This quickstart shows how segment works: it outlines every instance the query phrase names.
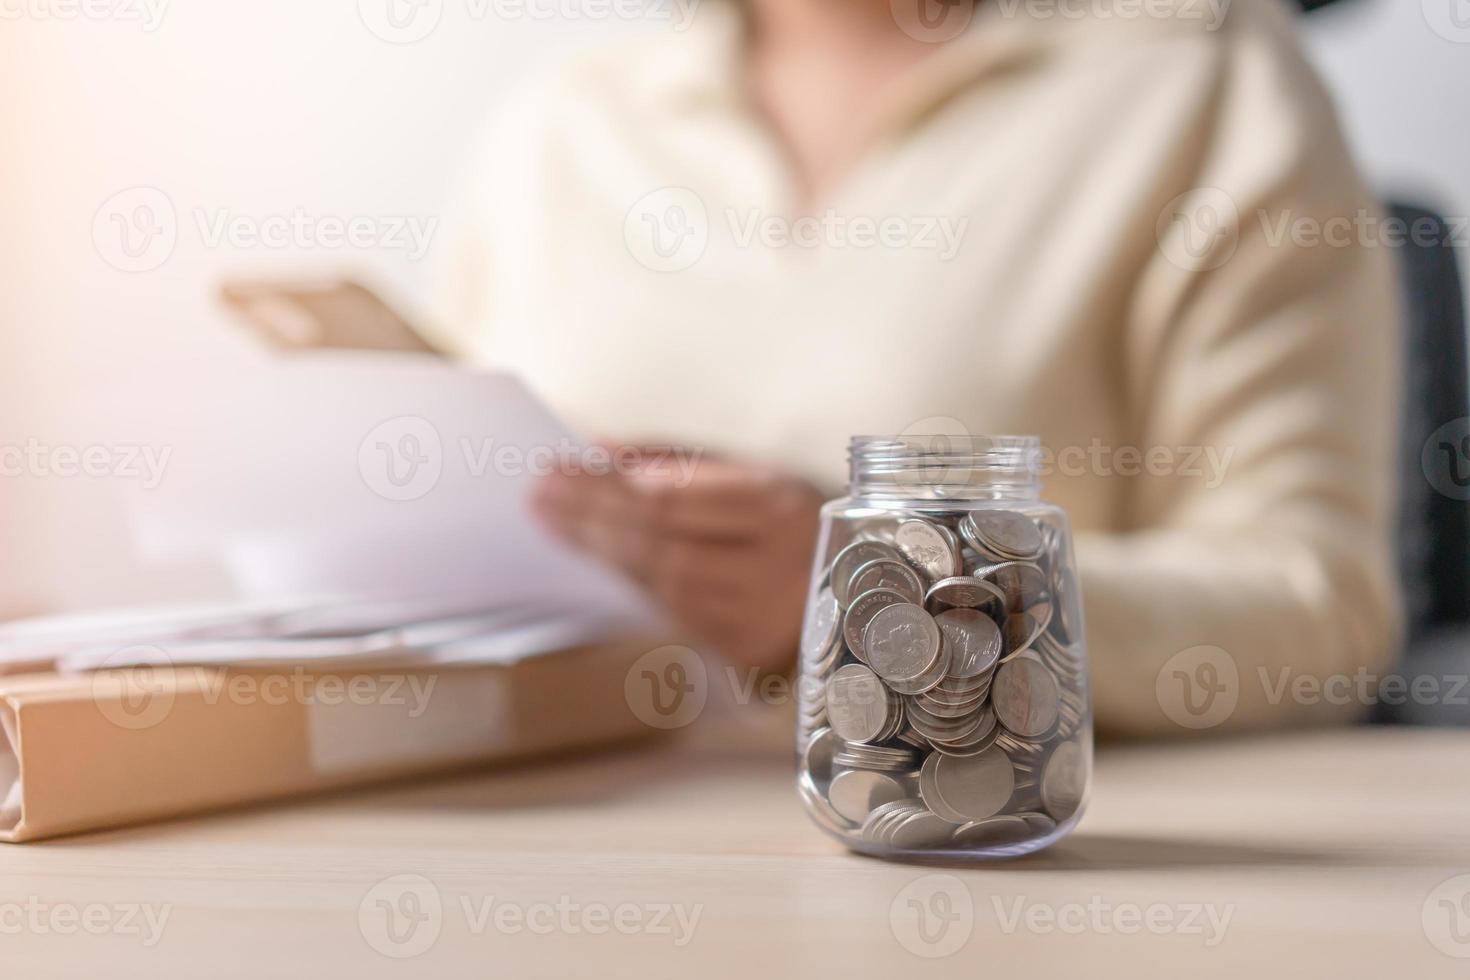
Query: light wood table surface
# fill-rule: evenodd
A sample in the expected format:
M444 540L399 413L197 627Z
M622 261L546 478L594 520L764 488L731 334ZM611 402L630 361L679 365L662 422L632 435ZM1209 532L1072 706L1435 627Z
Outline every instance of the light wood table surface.
M1089 813L1075 835L1039 856L979 868L907 866L850 856L807 824L791 788L786 718L746 718L681 741L0 850L0 972L13 977L675 977L708 978L961 976L978 980L1067 977L1470 978L1470 935L1470 881L1470 851L1470 733L1374 729L1103 749Z

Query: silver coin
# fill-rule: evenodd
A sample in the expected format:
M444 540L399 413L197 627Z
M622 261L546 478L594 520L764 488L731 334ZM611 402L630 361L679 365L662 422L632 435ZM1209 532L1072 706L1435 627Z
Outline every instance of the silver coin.
M906 559L932 582L959 575L960 566L958 542L953 532L946 527L920 519L913 519L901 522L895 533L895 545Z
M939 581L930 587L925 597L925 604L938 603L956 607L978 607L993 602L1004 608L1007 601L1006 593L998 586L983 579L971 576L957 576Z
M975 756L991 748L996 742L997 725L981 725L962 737L950 740L936 739L931 742L936 754L958 757Z
M897 736L899 740L919 750L927 750L929 743L926 738L911 727L908 727Z
M855 823L861 824L876 807L902 799L907 795L899 781L887 774L864 770L849 770L836 773L830 786L828 796L833 808L844 817Z
M1027 821L1016 815L1004 815L964 824L953 831L952 838L953 843L960 846L981 846L1014 842L1026 839L1034 835L1031 825Z
M1069 738L1081 728L1087 715L1087 702L1084 694L1078 691L1064 688L1059 698L1059 712L1060 718L1056 732L1057 737L1064 739Z
M967 702L953 704L929 698L922 693L913 704L913 708L919 709L934 717L942 719L956 719L975 714L984 702L984 698L974 698Z
M857 596L852 600L843 617L842 633L848 648L860 661L866 657L863 642L866 629L873 617L884 608L897 604L907 603L908 599L900 593L884 589L875 589Z
M1058 821L1066 819L1076 812L1082 801L1086 785L1086 772L1082 747L1078 742L1065 742L1052 753L1045 766L1040 784L1041 798L1046 811Z
M1013 613L1007 616L1003 630L1008 659L1020 651L1030 648L1044 633L1052 618L1053 606L1051 602L1041 602L1028 609L1023 613Z
M948 653L941 644L939 655L930 670L916 678L904 681L888 681L888 686L896 693L906 695L919 695L936 688L945 677L948 666Z
M998 725L994 725L987 731L981 729L962 742L933 742L936 753L953 757L973 757L992 749L997 741L997 735L1001 730Z
M940 717L947 717L963 713L968 713L978 710L985 702L988 695L988 687L979 689L972 693L955 694L937 686L920 694L917 705Z
M996 743L1004 731L996 721L993 711L987 708L977 715L978 723L970 730L954 737L933 741L935 749L947 755L974 755Z
M1015 771L1008 757L1001 751L991 749L973 757L941 756L934 770L933 783L939 797L949 808L973 821L983 820L997 815L1009 802L1015 786Z
M888 811L874 823L872 830L875 839L882 844L903 849L934 848L948 843L948 833L939 836L932 821L939 819L919 800L906 800ZM952 830L953 824L944 823Z
M960 680L969 680L983 677L993 670L1002 652L1002 635L994 620L974 608L955 608L943 612L934 617L946 644L952 650L948 676Z
M915 770L911 760L904 763L874 760L862 758L850 752L838 752L834 757L833 763L835 770L852 769L859 769L900 774L908 774Z
M1009 611L1023 611L1046 601L1049 596L1046 577L1040 566L1030 562L1007 561L975 570L974 577L990 582L1003 592L1005 608Z
M902 557L896 548L878 541L868 540L858 540L841 550L833 560L831 575L831 589L840 606L846 609L858 593L849 591L853 575L859 567L871 561L882 559L901 561Z
M1035 655L1028 653L1006 663L997 670L991 692L991 699L996 713L1002 725L1011 732L1024 738L1040 737L1050 731L1057 721L1059 709L1059 690L1055 677Z
M935 714L929 711L920 703L910 698L906 708L906 720L928 738L943 740L954 740L970 733L981 722L981 711L975 711L956 717L948 717Z
M802 772L797 779L798 792L806 805L806 810L813 820L824 828L837 835L844 835L850 830L852 823L836 811L828 799L816 786L808 774Z
M1075 571L1068 567L1063 567L1053 578L1053 589L1057 606L1057 614L1053 622L1053 629L1063 644L1069 644L1080 637L1080 592Z
M950 807L939 794L935 779L938 764L942 757L936 752L927 757L920 771L919 784L921 799L930 810L953 824L962 824L968 821L966 816Z
M810 661L805 659L802 663L802 675L818 679L825 678L841 658L845 648L845 644L839 640L833 643L826 654L820 660Z
M911 716L908 723L923 734L937 751L942 751L948 746L966 744L965 740L975 735L980 731L979 722L974 718L965 719L963 728L948 729L931 727L929 721L915 720Z
M1026 822L1030 828L1034 836L1041 837L1047 836L1056 830L1057 822L1046 814L1035 812L1023 812L1016 815Z
M1035 558L1041 554L1044 544L1041 533L1034 521L1022 514L1003 510L976 510L965 516L960 523L960 532L971 545L980 551L988 551L1002 558L1017 559Z
M807 609L803 625L801 650L804 660L819 661L828 653L837 639L840 620L840 609L830 587L820 590Z
M910 799L903 799L880 805L872 810L864 822L861 830L863 838L874 843L887 843L886 828L895 817L899 817L910 811L915 803L920 802Z
M881 589L895 591L905 596L910 603L921 604L924 600L925 586L919 574L902 561L891 559L878 559L861 565L853 574L849 587L851 595L857 596L870 590Z
M875 614L864 631L863 645L868 665L886 681L910 681L921 677L931 671L939 659L942 640L940 629L933 618L918 605L905 603L885 606Z
M892 697L876 674L863 665L849 664L837 670L828 680L826 691L827 712L832 729L843 739L850 742L865 742L879 739L890 726L894 712Z
M907 749L900 749L857 743L842 743L838 748L834 757L834 764L844 768L867 768L888 771L909 771L916 768L916 758L913 752Z
M833 760L840 741L837 735L828 727L820 727L811 734L803 751L803 767L805 772L809 773L814 781L820 785L830 782L833 768Z
M1008 755L1019 772L1034 773L1039 767L1044 751L1043 746L1037 742L1019 737L1008 731L1002 729L996 742Z
M1059 677L1074 681L1081 677L1082 667L1080 650L1062 646L1053 633L1047 632L1038 637L1034 644L1035 651L1052 671Z
M925 809L908 812L897 820L886 836L893 847L905 850L915 850L936 848L949 842L955 829L955 824Z

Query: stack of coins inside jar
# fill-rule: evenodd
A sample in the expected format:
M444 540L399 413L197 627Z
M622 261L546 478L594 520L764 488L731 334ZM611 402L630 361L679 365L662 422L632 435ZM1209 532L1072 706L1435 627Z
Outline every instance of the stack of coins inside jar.
M802 700L798 725L799 789L811 814L824 828L858 849L879 852L1000 848L1047 840L1079 812L1087 786L1091 735L1078 593L1064 529L1015 511L984 508L957 512L880 514L847 523L809 602L802 640Z

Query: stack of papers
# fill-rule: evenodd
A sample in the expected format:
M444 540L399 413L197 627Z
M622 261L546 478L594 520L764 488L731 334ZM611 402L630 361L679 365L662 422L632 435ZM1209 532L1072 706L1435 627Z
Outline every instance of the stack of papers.
M288 605L238 604L137 610L17 621L0 630L0 673L7 664L52 669L65 673L143 665L158 666L206 665L252 667L296 665L337 668L391 665L413 667L454 664L511 664L530 656L557 651L638 630L642 622L634 616L569 616L557 605L524 603L492 609L444 599L366 600L349 598Z

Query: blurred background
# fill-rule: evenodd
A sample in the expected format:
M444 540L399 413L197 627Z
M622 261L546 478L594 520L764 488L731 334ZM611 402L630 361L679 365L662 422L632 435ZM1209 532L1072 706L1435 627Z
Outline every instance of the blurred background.
M347 0L222 4L185 0L113 0L85 8L44 0L16 0L0 9L0 221L0 443L88 444L107 405L99 391L144 390L173 366L206 367L266 356L214 298L221 277L354 273L412 313L427 301L447 238L445 209L467 155L518 78L564 49L620 31L668 30L670 3L585 5L555 0L495 4L461 0ZM1431 206L1462 225L1470 205L1470 5L1464 0L1344 0L1299 18L1301 30L1333 93L1365 171L1384 196ZM0 479L0 617L94 605L190 597L202 584L141 573L106 479L45 480L24 476ZM370 234L361 241L268 244L234 238L223 230L294 216L307 221L367 219ZM120 250L118 221L143 202L175 218L136 255ZM389 4L414 17L412 30L394 29ZM1455 259L1470 274L1463 229Z

